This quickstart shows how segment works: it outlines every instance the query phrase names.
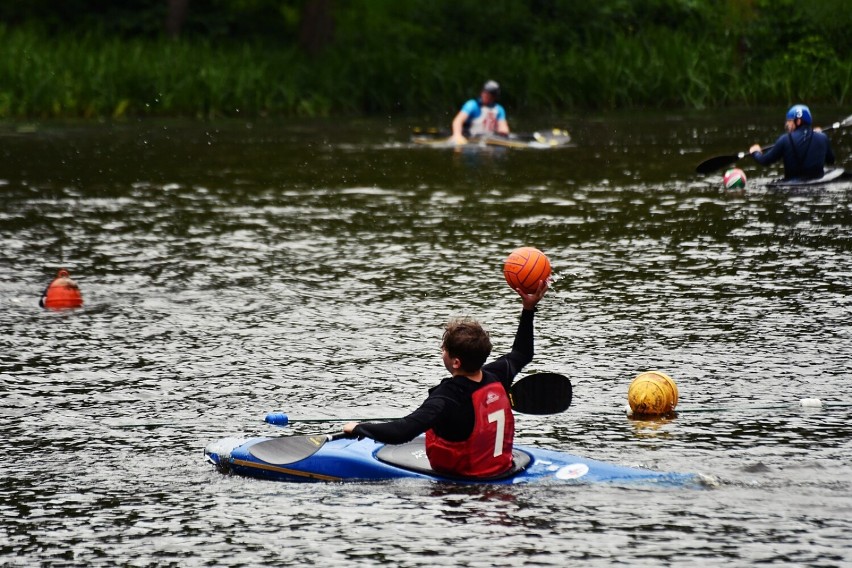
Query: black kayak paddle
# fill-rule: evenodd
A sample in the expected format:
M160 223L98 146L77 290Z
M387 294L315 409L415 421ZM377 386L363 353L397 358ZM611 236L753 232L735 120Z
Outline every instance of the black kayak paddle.
M509 392L513 410L524 414L539 415L555 414L563 412L569 408L572 400L572 385L568 377L554 373L536 373L522 378L512 385Z
M568 409L572 399L572 385L568 377L554 373L536 373L522 378L513 384L510 390L510 398L514 410L521 413L542 415L559 413ZM259 442L251 446L248 450L254 457L267 463L279 466L290 464L306 459L316 453L324 445L330 441L347 437L348 435L342 432L331 434L281 437Z
M700 163L696 168L696 172L700 174L708 174L732 164L748 155L748 152L740 152L736 154L716 156L708 159ZM834 123L827 127L822 128L822 132L827 132L832 130L844 128L852 125L852 114L841 121ZM762 148L764 152L772 148L773 144Z

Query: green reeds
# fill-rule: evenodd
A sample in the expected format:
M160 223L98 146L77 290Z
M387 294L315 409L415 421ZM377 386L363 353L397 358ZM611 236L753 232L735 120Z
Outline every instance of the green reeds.
M327 111L329 106L304 82L310 67L296 57L294 51L282 49L271 52L256 46L215 46L205 42L182 43L165 40L118 39L92 35L45 38L31 31L0 29L0 41L5 46L0 55L0 117L80 117L138 115L254 115L271 112L289 115L317 115Z
M636 107L700 108L739 104L787 104L794 100L838 104L849 102L852 64L832 55L826 46L808 44L760 63L741 59L731 38L695 37L684 32L648 29L642 34L615 34L596 42L556 50L540 43L461 47L422 54L401 44L390 48L380 42L335 47L312 59L294 47L253 43L215 43L207 40L123 39L92 33L49 37L31 28L0 28L0 118L163 116L323 116L366 113L375 114L454 113L465 98L475 96L483 79L496 77L504 86L503 104L514 114Z

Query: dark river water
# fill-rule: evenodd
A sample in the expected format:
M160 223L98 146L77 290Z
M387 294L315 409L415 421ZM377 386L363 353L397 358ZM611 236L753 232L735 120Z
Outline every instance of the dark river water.
M512 122L519 131L554 126L570 129L576 145L555 150L439 149L410 145L408 132L420 122L393 117L367 120L0 124L0 434L7 463L0 479L0 564L14 566L569 566L851 566L852 547L852 183L804 191L772 191L764 185L781 171L740 161L750 179L745 192L725 192L719 175L699 176L693 170L702 159L772 142L783 127L783 108L689 114L632 113ZM574 382L574 404L564 415L517 417L517 441L626 465L703 474L716 481L703 489L617 485L461 486L419 482L288 484L224 476L203 460L203 446L219 437L335 431L346 418L400 416L416 407L443 375L439 346L443 323L452 316L471 315L491 329L496 352L509 350L521 302L502 279L502 260L518 246L536 246L549 254L557 279L536 316L537 355L527 370L564 373ZM625 415L628 385L637 374L653 368L670 374L680 389L679 415L666 421L635 421ZM39 295L60 267L67 267L82 290L85 306L78 310L48 311L38 308ZM273 409L304 419L341 419L275 428L262 420ZM835 131L831 137L842 164L852 152L850 135ZM842 118L840 110L812 108L825 123ZM800 407L804 398L819 398L822 408Z

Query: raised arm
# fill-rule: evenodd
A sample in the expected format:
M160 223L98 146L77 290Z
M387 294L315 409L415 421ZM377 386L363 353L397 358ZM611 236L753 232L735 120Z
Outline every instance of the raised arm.
M523 308L515 338L510 352L483 366L483 370L491 371L499 375L504 386L508 391L517 374L534 358L534 319L536 308L548 289L547 281L541 281L536 291L532 293L526 293L519 289L515 289L522 299Z

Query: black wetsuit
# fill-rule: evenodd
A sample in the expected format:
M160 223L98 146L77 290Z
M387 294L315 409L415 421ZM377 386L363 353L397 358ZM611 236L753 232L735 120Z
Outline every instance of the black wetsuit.
M401 444L409 441L431 428L440 437L450 441L463 441L472 434L474 423L474 413L471 396L474 391L493 382L501 382L508 393L515 376L532 360L534 352L533 325L535 310L523 310L511 352L483 366L483 380L477 383L461 375L443 379L440 384L430 389L428 398L417 409L407 416L393 421L381 423L359 423L352 432L359 437L367 437L386 444Z
M792 132L781 135L766 153L756 152L750 155L761 165L768 165L783 158L785 175L784 179L813 179L822 177L824 173L824 164L835 164L835 158L827 135L821 132L814 132L810 127L801 127Z

